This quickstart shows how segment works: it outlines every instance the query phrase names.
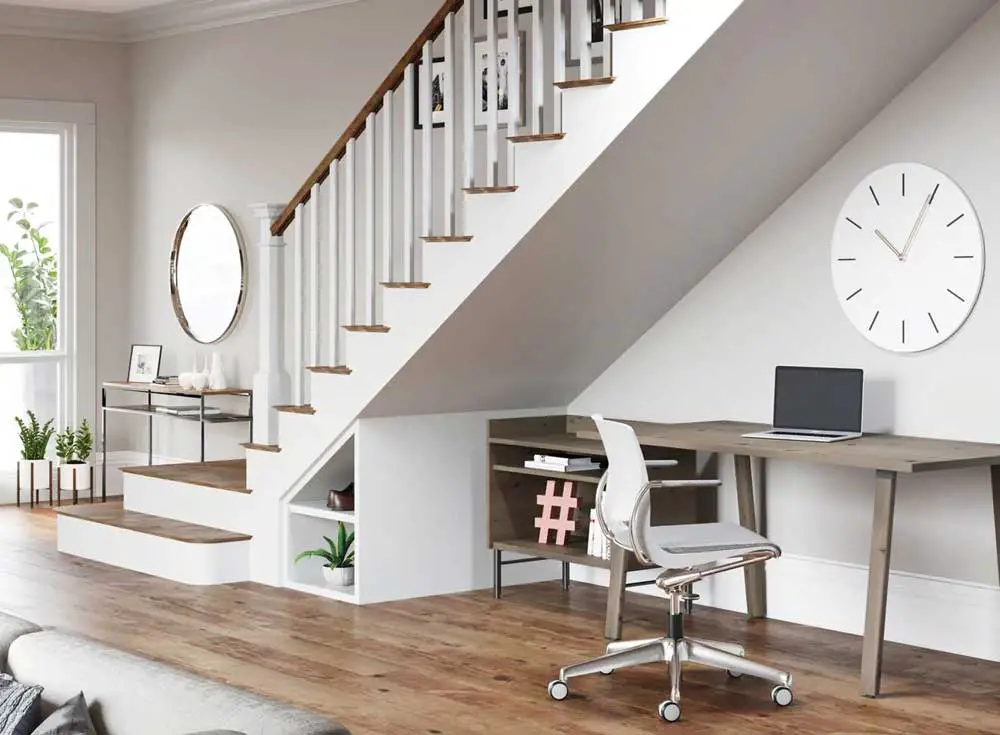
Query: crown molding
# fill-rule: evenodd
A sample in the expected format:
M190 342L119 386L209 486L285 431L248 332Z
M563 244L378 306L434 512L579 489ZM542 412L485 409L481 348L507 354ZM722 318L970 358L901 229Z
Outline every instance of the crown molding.
M113 14L10 5L0 5L0 35L10 35L75 40L118 42L135 42L217 28L359 2L364 0L173 0L157 6Z

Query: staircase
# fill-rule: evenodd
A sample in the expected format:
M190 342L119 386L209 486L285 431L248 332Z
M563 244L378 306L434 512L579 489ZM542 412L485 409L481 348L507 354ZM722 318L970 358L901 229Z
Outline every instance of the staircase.
M392 597L391 591L364 592L366 549L375 529L359 530L358 588L336 592L318 583L318 568L297 572L291 558L341 521L378 525L376 502L353 514L326 510L324 488L352 480L356 454L365 437L357 419L362 411L741 4L741 0L671 0L668 19L666 0L516 0L522 13L501 12L511 0L447 0L287 205L257 205L260 228L257 297L262 304L259 328L259 368L254 380L254 436L243 463L211 463L132 469L125 473L123 507L66 510L59 516L59 550L188 583L207 584L251 579L357 603ZM138 560L174 556L170 569ZM231 472L223 483L198 479ZM285 268L291 268L291 289L286 289ZM523 76L523 91L511 93Z

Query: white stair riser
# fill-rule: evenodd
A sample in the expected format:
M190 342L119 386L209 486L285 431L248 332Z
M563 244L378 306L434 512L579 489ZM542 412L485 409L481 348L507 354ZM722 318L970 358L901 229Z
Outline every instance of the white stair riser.
M123 473L124 505L127 510L189 523L240 533L252 534L254 529L253 510L249 494L211 488L175 481Z
M63 515L57 519L58 550L64 553L161 578L192 585L213 585L245 581L250 578L249 559L249 541L214 544L200 544L186 543Z

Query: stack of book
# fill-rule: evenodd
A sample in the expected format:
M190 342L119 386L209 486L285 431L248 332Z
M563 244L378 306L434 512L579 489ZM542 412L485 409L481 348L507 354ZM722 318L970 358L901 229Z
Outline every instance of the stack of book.
M610 559L610 543L601 531L596 516L596 509L590 509L590 522L588 540L588 555L595 556L606 560Z
M172 415L181 416L201 416L201 410L199 406L166 406L163 405L154 407L156 412ZM204 407L204 416L217 415L221 413L221 409L213 407Z
M525 468L545 470L560 472L582 472L600 470L602 466L589 457L576 457L572 458L559 456L535 454L533 460L526 460L524 464Z

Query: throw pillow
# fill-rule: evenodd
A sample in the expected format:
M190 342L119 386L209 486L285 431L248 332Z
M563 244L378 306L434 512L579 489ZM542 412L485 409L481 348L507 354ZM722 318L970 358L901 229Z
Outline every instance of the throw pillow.
M30 735L98 735L90 716L85 698L82 692L66 702L45 719Z
M0 735L29 735L40 719L40 698L43 688L39 686L26 686L20 684L7 674L0 674Z

